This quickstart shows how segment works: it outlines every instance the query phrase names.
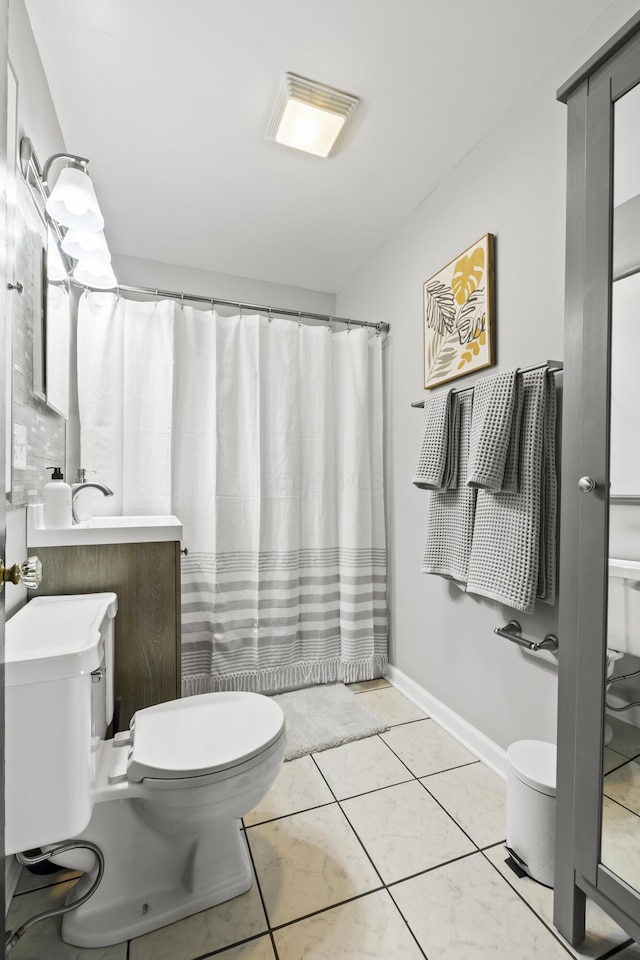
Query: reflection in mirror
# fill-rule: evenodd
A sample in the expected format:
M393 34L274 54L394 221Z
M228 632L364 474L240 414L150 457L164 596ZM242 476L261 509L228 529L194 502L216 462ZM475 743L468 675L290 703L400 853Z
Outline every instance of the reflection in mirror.
M637 373L640 354L640 85L616 102L614 122L614 273L612 296L609 535L606 722L605 732L601 859L604 865L636 890L640 890L640 442L640 378Z

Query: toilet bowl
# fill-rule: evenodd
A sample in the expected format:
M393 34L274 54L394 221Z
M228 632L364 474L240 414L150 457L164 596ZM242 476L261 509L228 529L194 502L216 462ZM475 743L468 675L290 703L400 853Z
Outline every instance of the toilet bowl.
M133 716L130 731L104 739L113 711L113 620L118 605L114 594L34 599L7 624L7 853L39 846L49 849L70 838L96 843L104 855L104 876L92 898L63 917L62 938L79 947L103 947L137 936L244 893L252 884L252 871L240 820L265 796L282 766L286 746L283 711L272 698L242 692L206 694L144 708ZM84 871L84 876L70 892L68 902L79 899L92 886L98 871L92 853L77 849L51 858L61 865Z

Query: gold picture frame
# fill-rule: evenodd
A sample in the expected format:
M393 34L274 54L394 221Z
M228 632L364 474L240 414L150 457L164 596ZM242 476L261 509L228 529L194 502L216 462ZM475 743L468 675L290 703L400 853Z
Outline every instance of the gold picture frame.
M495 364L494 271L494 235L488 233L423 283L423 331L424 389L433 388Z

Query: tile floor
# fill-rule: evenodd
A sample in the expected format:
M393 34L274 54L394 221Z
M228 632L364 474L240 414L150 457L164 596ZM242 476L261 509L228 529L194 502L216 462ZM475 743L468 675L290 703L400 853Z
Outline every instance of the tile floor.
M257 882L245 895L142 937L101 950L81 950L61 943L58 918L30 929L11 954L13 960L191 960L214 956L223 960L487 960L561 960L570 957L640 959L640 949L592 903L587 916L588 938L579 950L570 949L552 927L552 892L528 878L518 879L504 863L505 783L393 688L378 680L367 684L352 685L352 690L385 718L391 728L384 734L288 762L267 798L244 821ZM7 923L14 929L27 917L62 901L74 875L58 874L44 879L23 874ZM613 745L612 772L639 753L624 739L624 726ZM610 790L623 790L629 803L628 782L612 778ZM612 799L606 801L635 816Z

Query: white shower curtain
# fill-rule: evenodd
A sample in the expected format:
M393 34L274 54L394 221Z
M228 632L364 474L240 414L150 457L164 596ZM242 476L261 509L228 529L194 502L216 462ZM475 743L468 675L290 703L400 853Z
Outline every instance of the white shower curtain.
M78 323L78 376L82 463L116 491L115 501L101 500L95 506L116 514L175 513L183 523L188 556L182 561L182 654L184 694L235 688L271 692L322 682L362 680L382 674L387 652L386 562L383 504L382 426L382 343L364 329L332 333L328 328L257 316L223 317L169 301L136 303L108 294L85 293L81 298Z

